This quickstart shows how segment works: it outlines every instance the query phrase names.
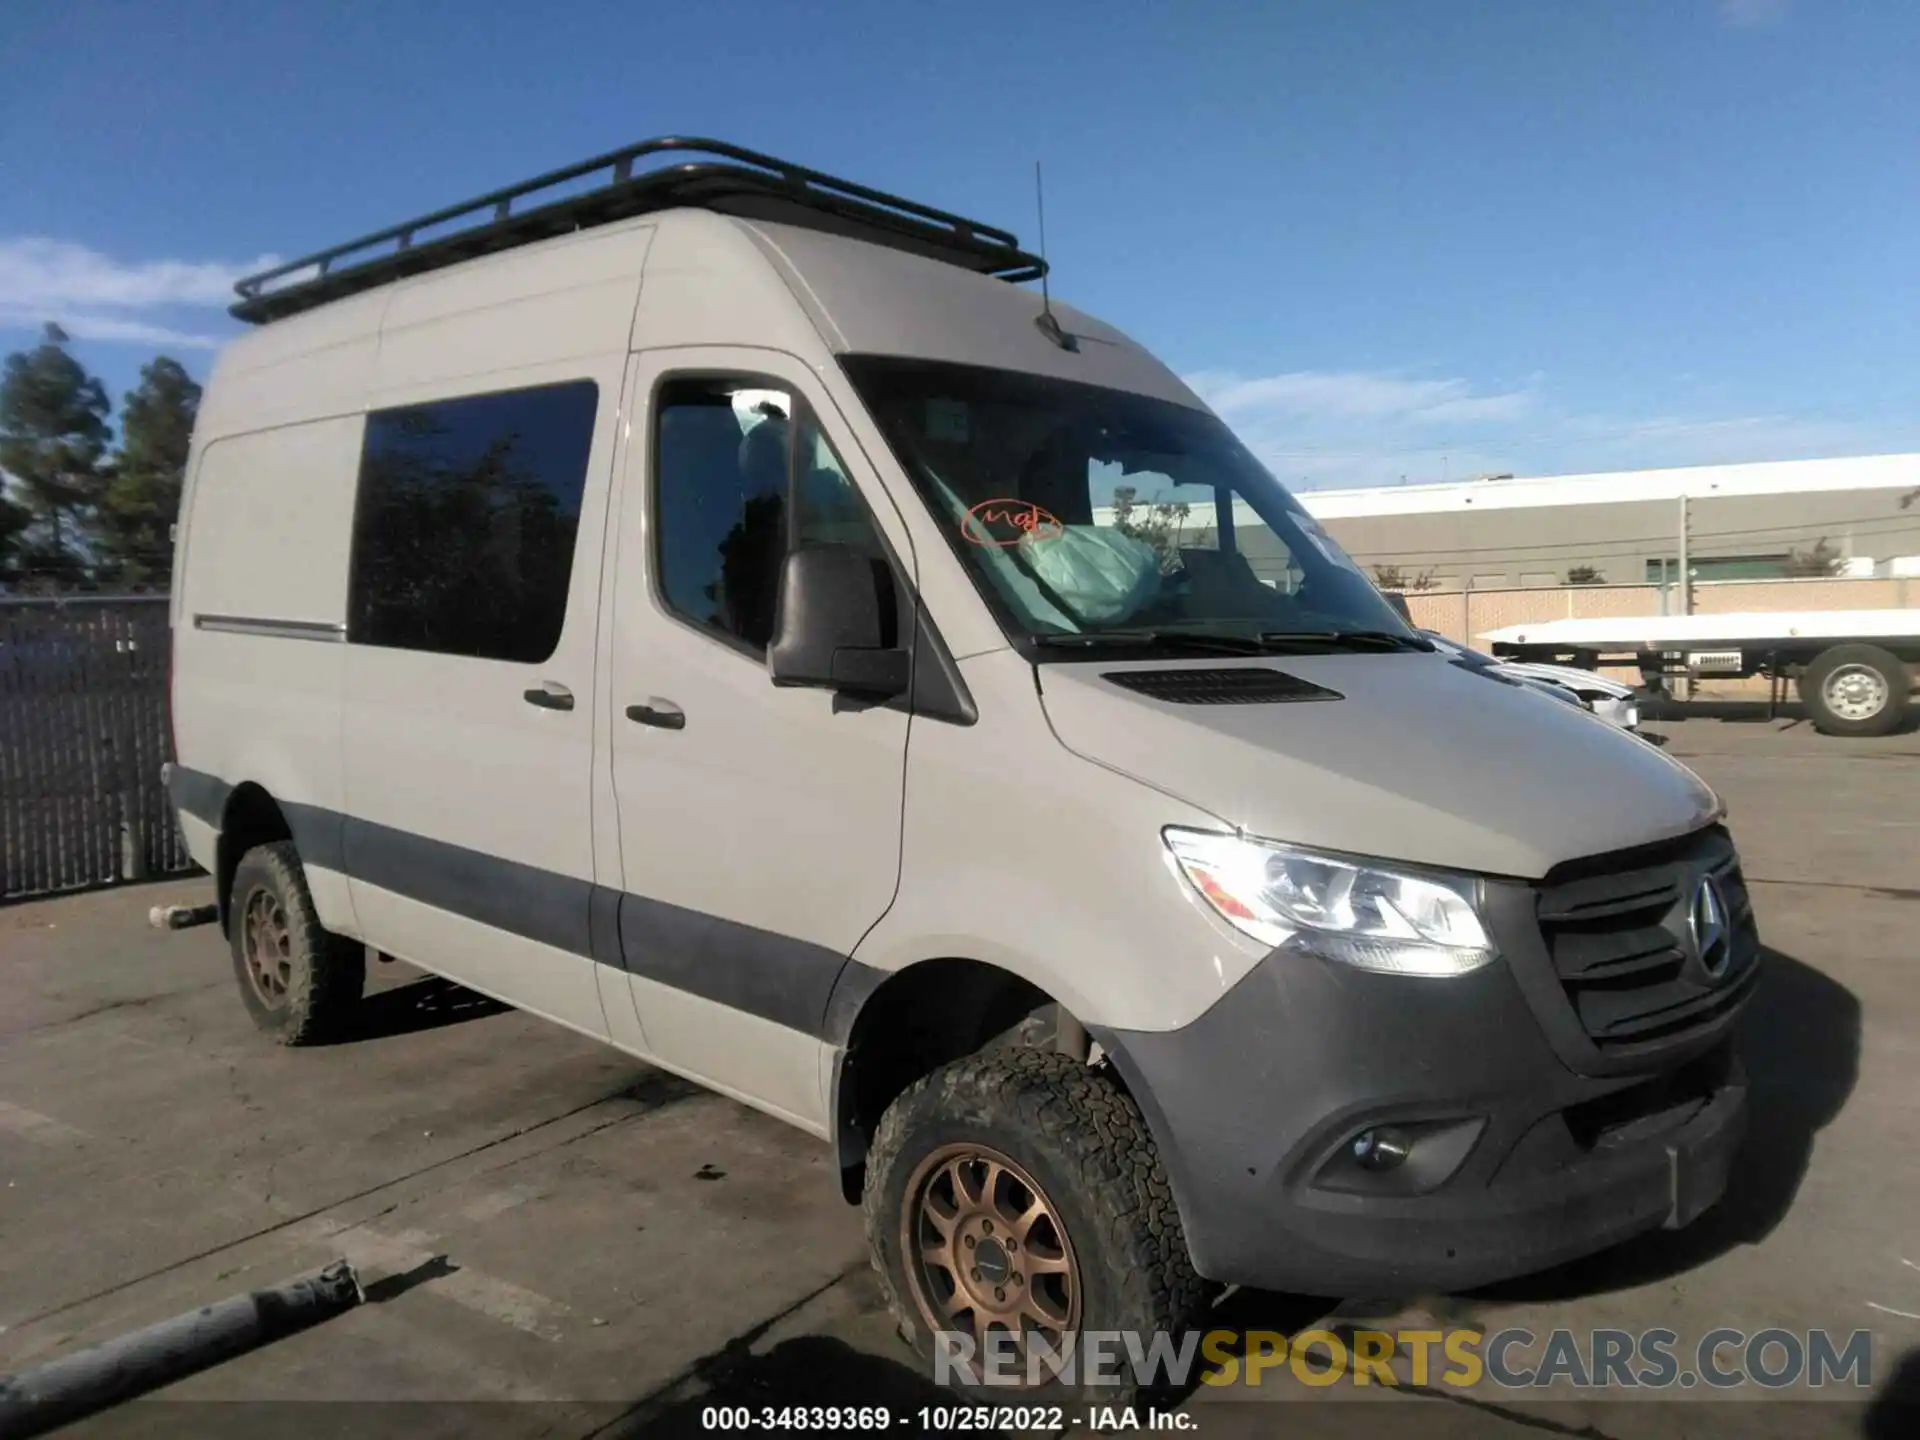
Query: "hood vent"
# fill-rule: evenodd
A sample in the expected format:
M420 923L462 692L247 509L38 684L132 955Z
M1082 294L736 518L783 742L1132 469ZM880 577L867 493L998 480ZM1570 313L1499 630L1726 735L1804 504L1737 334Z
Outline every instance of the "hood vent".
M1220 667L1216 668L1146 669L1106 672L1101 677L1110 683L1160 701L1178 704L1259 704L1341 700L1340 694L1270 667Z

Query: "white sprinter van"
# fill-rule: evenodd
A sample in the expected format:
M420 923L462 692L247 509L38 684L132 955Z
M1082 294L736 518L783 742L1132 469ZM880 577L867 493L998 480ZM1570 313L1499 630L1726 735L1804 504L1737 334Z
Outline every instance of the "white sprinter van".
M1683 766L1589 715L1438 655L1183 382L1122 333L1025 287L1044 267L1005 232L717 142L652 141L243 281L235 314L258 325L220 356L198 417L172 587L177 758L168 781L194 856L214 875L241 995L263 1029L293 1045L350 1022L369 952L390 954L731 1095L831 1143L901 1326L926 1351L939 1331L1060 1341L1064 1331L1177 1329L1218 1283L1371 1296L1491 1282L1690 1221L1722 1194L1747 1094L1730 1035L1762 962L1752 911L1718 798Z

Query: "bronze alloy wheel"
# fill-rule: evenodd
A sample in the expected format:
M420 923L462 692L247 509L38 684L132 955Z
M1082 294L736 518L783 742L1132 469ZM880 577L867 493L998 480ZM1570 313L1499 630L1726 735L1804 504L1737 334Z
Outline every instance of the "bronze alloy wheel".
M244 952L248 977L258 997L271 1009L285 1004L292 979L292 933L287 913L279 898L265 886L254 889L247 899L243 920Z
M1038 1335L1055 1355L1063 1351L1066 1333L1079 1328L1082 1298L1081 1278L1072 1245L1057 1210L1031 1176L1007 1156L981 1145L958 1144L940 1147L921 1162L905 1190L901 1216L901 1255L914 1302L930 1332L969 1331L984 1355L990 1333L997 1330L1013 1337L1021 1375L1026 1376L1030 1342Z

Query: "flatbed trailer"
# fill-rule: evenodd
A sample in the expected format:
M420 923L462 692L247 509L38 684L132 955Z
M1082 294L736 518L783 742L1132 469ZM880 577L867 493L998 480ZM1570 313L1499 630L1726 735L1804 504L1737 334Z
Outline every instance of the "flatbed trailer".
M1669 677L1769 678L1768 714L1772 715L1791 681L1818 730L1835 735L1879 735L1899 729L1911 709L1915 667L1920 664L1920 609L1899 609L1592 618L1521 623L1481 635L1498 658L1573 665L1585 668L1636 666L1649 689L1663 690Z

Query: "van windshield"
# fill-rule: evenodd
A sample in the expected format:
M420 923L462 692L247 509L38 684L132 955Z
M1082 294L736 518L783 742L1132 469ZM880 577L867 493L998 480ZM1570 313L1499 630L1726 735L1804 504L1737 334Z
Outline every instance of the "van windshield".
M1402 620L1352 560L1214 415L1171 402L1043 376L897 357L849 356L842 363L895 453L1011 637L1037 659L1076 658L1090 649L1257 654L1316 649L1427 650L1430 644Z

